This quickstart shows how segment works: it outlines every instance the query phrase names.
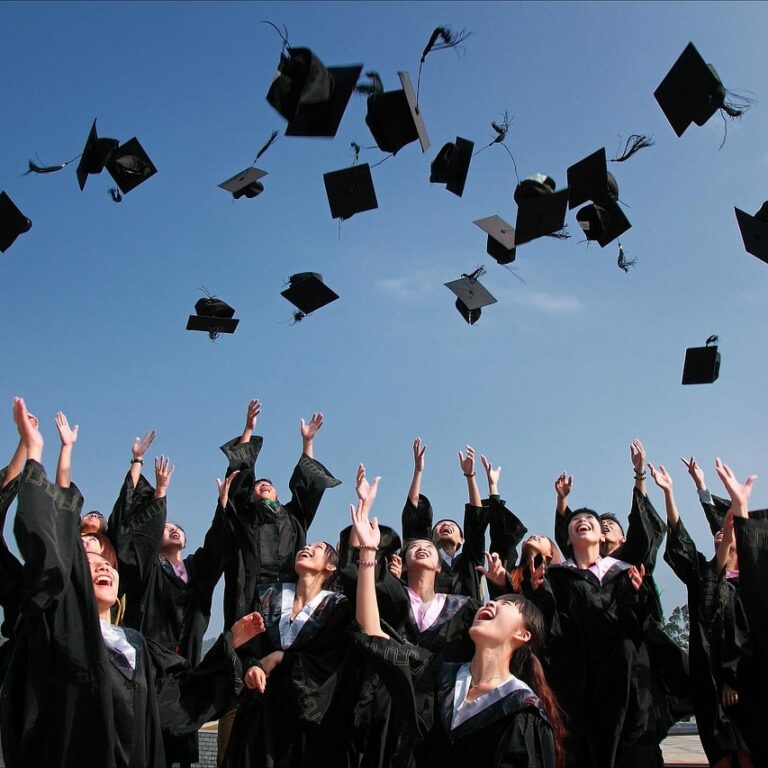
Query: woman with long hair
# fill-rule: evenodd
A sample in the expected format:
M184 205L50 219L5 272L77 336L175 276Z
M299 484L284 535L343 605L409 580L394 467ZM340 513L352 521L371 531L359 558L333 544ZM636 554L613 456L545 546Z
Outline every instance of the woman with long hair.
M476 649L470 663L436 665L436 658L425 650L400 642L382 630L376 601L373 573L379 541L377 519L369 520L369 511L375 497L379 478L375 478L352 514L353 527L360 542L361 555L357 599L357 620L362 632L357 641L378 664L379 668L394 670L397 676L390 686L393 697L392 711L412 710L413 726L402 731L412 742L422 740L431 731L431 735L421 746L411 743L420 765L460 766L471 765L493 768L501 766L562 766L565 759L561 746L565 731L555 699L546 681L536 651L543 641L543 618L536 607L520 595L507 595L489 602L477 611L469 632ZM401 736L400 750L406 747Z

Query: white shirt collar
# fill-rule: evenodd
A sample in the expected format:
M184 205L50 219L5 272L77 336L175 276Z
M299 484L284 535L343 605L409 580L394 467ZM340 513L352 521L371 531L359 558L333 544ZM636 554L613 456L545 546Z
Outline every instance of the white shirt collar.
M282 587L281 600L281 615L279 623L279 629L282 649L284 650L290 647L296 639L307 620L311 617L315 610L330 592L322 589L312 600L305 604L295 618L291 619L296 587L291 583L284 583Z
M451 731L467 720L483 711L496 702L517 690L531 690L528 686L513 675L490 691L471 701L466 701L466 697L470 689L472 679L469 663L465 663L458 669L454 690L453 709L451 725Z

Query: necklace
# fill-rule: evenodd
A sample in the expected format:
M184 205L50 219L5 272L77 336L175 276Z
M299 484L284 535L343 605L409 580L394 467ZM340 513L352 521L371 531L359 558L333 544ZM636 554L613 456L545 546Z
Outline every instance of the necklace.
M471 690L479 686L480 684L489 682L493 680L502 678L508 676L505 674L501 674L493 676L475 682L471 676L470 681L470 690Z

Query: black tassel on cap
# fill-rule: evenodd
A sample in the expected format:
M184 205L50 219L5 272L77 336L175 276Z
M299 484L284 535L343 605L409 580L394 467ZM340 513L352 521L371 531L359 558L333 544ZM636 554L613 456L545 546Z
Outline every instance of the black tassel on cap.
M625 143L624 148L620 156L611 160L611 162L624 162L637 152L644 148L653 146L655 143L652 136L650 137L643 135L631 134Z

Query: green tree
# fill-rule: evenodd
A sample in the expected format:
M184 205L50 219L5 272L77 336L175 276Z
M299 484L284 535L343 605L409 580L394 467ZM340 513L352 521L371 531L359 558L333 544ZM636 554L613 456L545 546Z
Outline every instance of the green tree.
M663 628L666 634L688 651L690 627L688 605L682 605L673 609Z

